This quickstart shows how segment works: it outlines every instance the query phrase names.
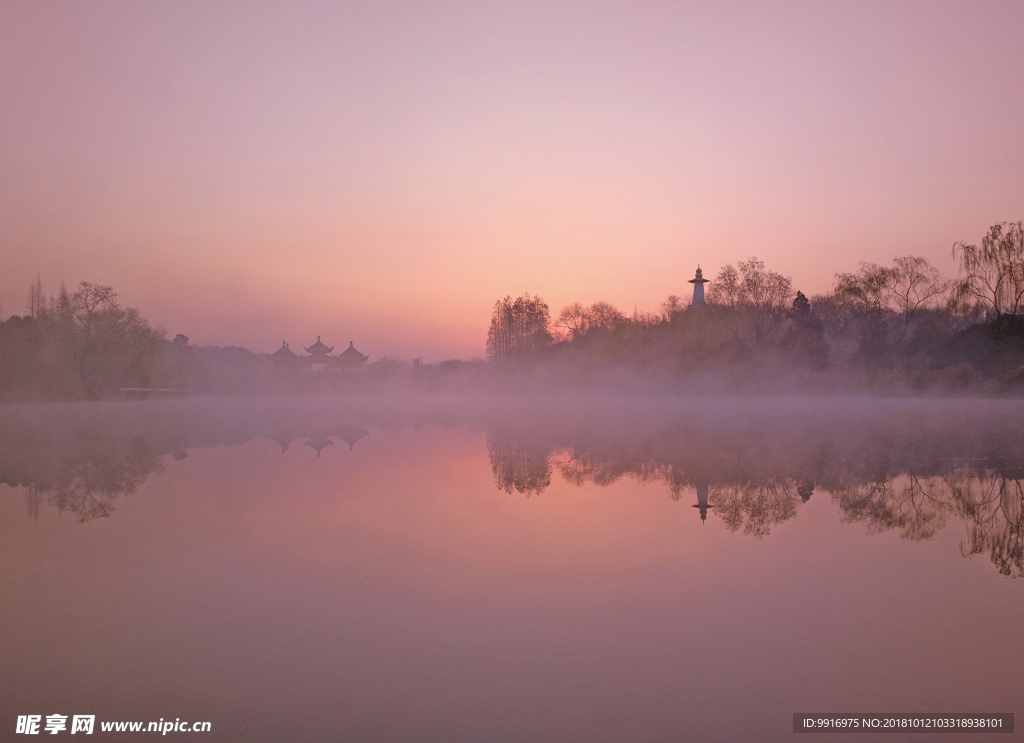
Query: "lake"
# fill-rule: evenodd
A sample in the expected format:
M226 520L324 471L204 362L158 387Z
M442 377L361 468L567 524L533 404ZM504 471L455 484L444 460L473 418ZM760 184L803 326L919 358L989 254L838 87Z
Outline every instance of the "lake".
M183 400L1 406L0 411L0 714L8 734L23 715L95 715L98 740L101 721L210 721L210 734L168 733L168 738L231 741L679 741L791 740L795 712L1019 712L1024 684L1024 556L1024 402L1005 400L508 397L393 396ZM952 740L957 735L924 733L912 740ZM154 735L121 733L116 740L151 740ZM816 734L810 740L849 739L844 735Z

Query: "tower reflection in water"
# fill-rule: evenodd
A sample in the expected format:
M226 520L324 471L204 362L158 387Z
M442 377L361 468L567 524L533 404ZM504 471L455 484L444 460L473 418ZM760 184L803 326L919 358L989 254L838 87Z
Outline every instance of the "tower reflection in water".
M712 507L709 504L709 487L706 482L702 482L696 485L697 499L698 502L691 507L698 508L702 523L706 521L708 509Z

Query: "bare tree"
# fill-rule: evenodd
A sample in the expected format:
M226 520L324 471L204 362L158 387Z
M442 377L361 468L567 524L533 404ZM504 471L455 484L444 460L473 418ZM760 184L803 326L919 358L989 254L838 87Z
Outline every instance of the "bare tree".
M728 307L735 307L742 303L741 278L739 273L733 265L727 264L720 271L715 282L712 282L712 286L708 291L708 301L716 305Z
M581 303L577 302L563 308L560 313L554 325L563 330L570 340L583 335L588 331L588 316L586 308L585 309Z
M840 272L835 275L835 288L831 300L831 319L838 330L854 340L857 344L859 352L864 359L881 359L888 347L887 300L893 274L892 269L870 263L862 262L857 273Z
M487 354L490 359L503 361L530 355L548 344L551 340L549 307L541 298L526 294L514 300L509 296L495 303L487 340Z
M70 318L72 313L71 298L63 281L62 281L58 295L55 299L51 299L51 306L50 313L59 320L66 320Z
M97 395L102 389L116 386L137 371L142 360L155 350L158 341L164 334L162 330L152 328L136 309L123 307L116 302L116 294L111 287L82 282L78 290L66 298L70 325L73 332L66 345L83 390L91 396Z
M41 281L41 275L37 275L37 279L30 286L26 308L29 317L36 319L40 318L45 309L45 296L43 292Z
M94 327L103 312L111 312L116 305L115 301L117 294L113 291L112 287L93 284L89 282L81 282L79 289L72 295L70 304L72 315L86 333Z
M595 303L587 310L588 328L590 330L598 329L611 330L615 329L626 321L625 315L609 303L601 301Z
M570 340L584 336L594 331L601 330L612 331L628 322L626 316L608 302L598 301L588 308L577 302L563 308L558 317L555 326L562 329Z
M1024 300L1024 222L1013 223L1004 222L991 226L980 247L960 242L954 244L952 251L959 259L961 276L953 288L953 300L961 305L977 304L983 307L989 320L1005 314L1019 314Z
M663 319L668 322L674 322L680 318L688 307L690 303L689 299L680 297L676 295L671 295L661 304L661 310Z
M933 304L950 289L952 282L944 279L937 268L933 267L925 258L914 256L895 257L889 276L888 295L901 320L901 329L897 342L901 342L918 311Z
M793 294L791 279L782 275L766 269L763 261L753 257L748 260L739 262L738 270L731 265L723 267L708 293L708 302L726 313L731 320L736 341L745 347L756 347L766 342L788 317Z

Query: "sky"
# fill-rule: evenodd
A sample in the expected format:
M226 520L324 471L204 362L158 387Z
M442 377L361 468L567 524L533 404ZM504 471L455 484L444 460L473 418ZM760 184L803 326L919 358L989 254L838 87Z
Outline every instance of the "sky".
M697 264L713 280L722 266L756 255L810 296L830 290L835 272L908 254L924 256L952 277L954 241L978 242L992 223L1024 219L1024 2L1004 2L553 2L36 2L0 1L0 314L22 314L30 283L39 275L47 293L85 281L108 285L152 322L201 344L242 345L261 352L323 341L379 357L439 359L482 357L491 307L504 295L539 294L555 314L568 303L609 301L626 312L655 310L669 294L685 295Z

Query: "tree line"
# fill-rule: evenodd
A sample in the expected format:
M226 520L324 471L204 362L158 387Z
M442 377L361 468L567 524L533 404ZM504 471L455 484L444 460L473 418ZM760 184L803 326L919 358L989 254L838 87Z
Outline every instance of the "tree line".
M121 306L112 287L83 282L72 293L62 284L57 295L47 297L43 291L41 281L38 277L30 288L25 316L11 316L0 324L0 393L4 397L19 395L66 398L95 398L114 387L143 383L149 369L149 361L165 335L163 330L154 327L134 308Z
M994 224L978 244L958 242L952 247L960 268L957 278L946 278L924 258L904 255L885 265L862 263L857 271L837 273L831 291L810 298L756 257L723 267L708 287L706 305L692 308L685 296L670 295L655 312L624 313L607 302L569 304L553 316L547 303L537 296L506 297L495 303L487 333L486 364L451 361L433 365L409 364L382 359L367 376L376 384L404 382L429 387L492 385L516 376L521 384L645 386L666 389L692 386L763 389L783 383L802 387L896 384L915 389L1024 389L1024 222ZM183 333L170 338L164 329L151 325L136 309L122 305L112 287L86 282L47 296L38 277L29 290L25 313L0 322L0 399L98 399L131 388L185 389L196 392L255 393L302 386L299 380L275 379L264 356L240 347L195 346Z
M119 394L127 388L153 388L228 393L264 391L269 381L268 364L262 356L241 347L196 347L182 333L169 340L164 329L153 325L135 308L122 305L114 288L84 281L72 292L63 283L57 293L47 296L38 277L30 287L24 316L14 315L0 323L0 400L37 399L97 399Z
M581 379L597 377L602 369L646 370L667 380L727 368L741 376L767 378L787 370L840 382L854 379L895 382L913 387L961 387L980 382L1003 387L1024 386L1024 222L993 224L979 245L957 242L952 249L959 266L959 276L947 279L923 257L901 256L886 265L862 262L857 271L836 273L831 291L809 297L794 287L790 278L772 270L756 257L723 267L707 288L705 306L691 307L687 298L671 294L657 311L628 315L606 302L569 304L552 318L547 304L537 296L507 297L495 303L488 335L488 359L509 369L550 362Z

